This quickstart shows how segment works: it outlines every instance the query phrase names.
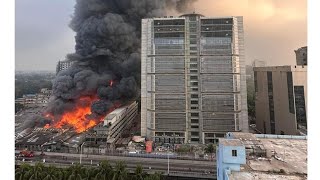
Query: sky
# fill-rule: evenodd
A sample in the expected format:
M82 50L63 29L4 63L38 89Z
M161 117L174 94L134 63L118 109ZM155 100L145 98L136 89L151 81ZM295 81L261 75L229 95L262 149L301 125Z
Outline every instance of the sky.
M295 62L295 55L294 50L307 45L307 0L198 0L193 7L195 11L204 15L216 17L223 16L244 16L244 22L246 62L248 65L255 59L266 61L268 65L293 65ZM68 25L72 17L75 0L16 0L15 19L15 63L17 71L35 71L42 70L55 71L56 64L60 60L64 60L67 54L74 52L75 39L74 39L75 33L70 29Z

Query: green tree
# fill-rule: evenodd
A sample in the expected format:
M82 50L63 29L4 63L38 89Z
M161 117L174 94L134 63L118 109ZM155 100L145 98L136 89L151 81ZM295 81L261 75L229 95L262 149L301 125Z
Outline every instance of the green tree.
M162 175L161 174L156 172L155 174L152 174L146 177L144 180L161 180L162 179Z
M95 179L100 180L100 179L103 180L108 180L112 178L113 176L113 172L114 174L112 167L109 163L109 162L105 160L101 162L99 167L98 169L98 173L96 175Z
M143 169L142 165L138 164L140 165L137 165L137 166L134 173L133 179L136 180L144 180L144 179L146 175L143 171Z
M21 167L16 168L15 171L15 180L22 180L27 179L26 174L31 168L31 166L25 163L21 165L19 166Z
M45 166L41 163L36 163L35 165L30 168L28 172L26 172L26 178L27 176L29 180L43 180L45 176Z
M205 151L207 153L214 153L216 150L216 146L214 144L210 143L206 146Z
M121 161L117 163L115 169L112 180L126 180L128 177L128 171L126 169L126 164L125 166L124 162Z
M83 176L82 180L92 180L94 179L99 180L96 178L95 178L98 172L98 169L97 168L89 167L90 168L85 168L84 172L82 178ZM100 177L99 179L100 180Z
M82 178L84 174L85 169L82 165L78 164L74 165L68 168L68 169L70 173L69 178L68 176L68 180L82 180Z
M62 170L54 166L50 166L46 168L44 169L46 169L45 176L43 180L59 180L63 179L63 174Z

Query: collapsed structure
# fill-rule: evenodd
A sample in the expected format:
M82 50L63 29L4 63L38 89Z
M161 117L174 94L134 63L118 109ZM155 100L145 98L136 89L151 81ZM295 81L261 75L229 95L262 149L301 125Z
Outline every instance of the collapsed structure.
M33 151L51 151L55 152L76 153L80 152L80 145L84 143L88 147L91 149L90 153L95 152L104 153L107 149L114 148L117 144L121 143L123 133L124 133L130 129L132 125L132 121L135 119L138 112L138 103L134 101L129 104L116 109L109 114L104 118L102 122L93 128L79 134L74 129L70 128L66 129L46 128L28 128L23 131L16 136L16 141L15 145L16 149L27 149ZM85 147L84 152L87 152L87 149Z

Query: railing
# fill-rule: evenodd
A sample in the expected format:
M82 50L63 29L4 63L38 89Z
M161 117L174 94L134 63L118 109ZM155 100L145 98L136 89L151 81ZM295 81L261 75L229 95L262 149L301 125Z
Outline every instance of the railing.
M254 135L258 138L262 138L277 139L294 139L307 140L307 136L303 136L287 135L282 135L266 134L256 134Z

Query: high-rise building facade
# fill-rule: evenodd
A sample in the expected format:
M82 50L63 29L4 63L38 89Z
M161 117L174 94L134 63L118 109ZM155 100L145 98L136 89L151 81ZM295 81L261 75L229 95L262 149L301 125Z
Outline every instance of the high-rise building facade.
M56 68L56 73L57 75L60 71L68 69L68 68L75 62L71 61L65 60L67 61L58 61Z
M256 128L264 134L294 135L307 135L307 66L295 66L285 66L263 67L254 67L254 79L256 98L255 102L256 120Z
M156 141L171 143L202 143L215 142L227 132L232 131L248 131L248 119L244 52L243 17L227 17L217 18L207 17L197 14L188 14L178 17L151 18L142 20L141 73L141 135Z

